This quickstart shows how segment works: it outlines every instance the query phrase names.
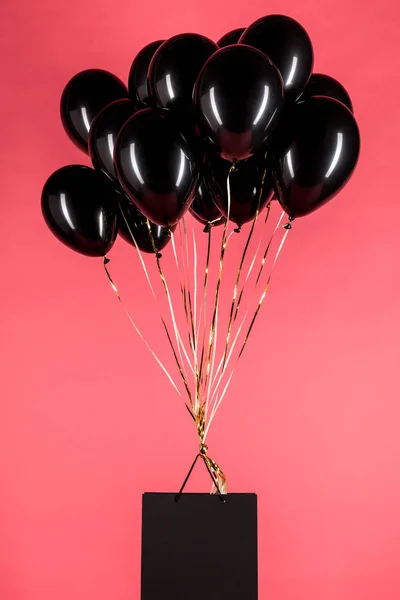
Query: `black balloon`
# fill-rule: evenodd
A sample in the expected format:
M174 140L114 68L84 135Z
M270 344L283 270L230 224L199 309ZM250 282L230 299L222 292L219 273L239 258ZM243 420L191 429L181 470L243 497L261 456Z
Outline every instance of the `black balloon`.
M255 217L257 210L261 211L272 197L273 193L272 184L272 178L267 164L266 153L262 151L246 160L239 162L232 171L229 178L230 194L230 220L236 223L239 227ZM228 162L218 157L213 157L208 163L208 177L207 181L214 200L222 214L227 217L228 213L227 179L231 166Z
M207 185L204 180L200 184L189 210L196 219L203 224L211 223L214 226L220 225L224 223L225 219L221 214L214 201Z
M233 44L237 44L238 43L241 36L244 32L246 28L238 28L227 33L223 36L221 37L217 43L217 44L220 48L228 46Z
M153 42L145 46L138 54L131 65L128 84L129 94L130 97L133 101L148 104L150 101L147 81L149 65L157 49L160 47L164 40Z
M257 20L247 28L240 39L240 43L247 44L264 52L277 67L282 77L286 97L291 100L295 100L303 90L311 74L313 65L313 50L310 38L302 26L292 18L281 15L270 15Z
M274 187L277 198L284 209L292 218L309 214L330 200L345 184L353 172L359 156L360 138L358 127L353 115L341 102L325 97L313 97L294 106L287 124L285 134L287 138L279 151L270 148L273 157L271 165L274 179Z
M151 237L148 229L147 218L131 203L122 197L120 197L118 215L118 232L123 239L132 245L136 247L135 243L132 238L134 236L136 243L140 250L149 253L154 253L153 241L158 253L168 244L171 238L171 230L167 227L156 225L150 222L151 232Z
M190 109L192 104L193 87L202 68L208 59L218 48L214 42L203 36L196 34L183 34L172 37L162 44L155 54L151 62L149 70L149 82L150 92L157 105L161 108Z
M349 108L353 112L353 106L349 95L345 88L335 79L327 75L314 73L311 76L302 94L299 99L299 101L305 100L311 97L318 96L323 96L332 98L339 101Z
M116 143L115 162L119 179L126 193L141 212L154 223L171 227L176 224L189 207L195 193L199 175L194 153L175 126L175 122L168 112L158 109L144 109L129 119L122 129Z
M57 238L70 248L85 255L97 257L106 255L113 245L117 234L117 203L116 194L111 181L102 174L88 167L79 165L70 165L62 168L54 172L49 178L43 188L41 200L43 216L50 229Z
M114 102L105 107L94 120L90 130L88 144L90 157L95 168L101 170L117 183L118 180L113 161L113 154L116 139L122 127L125 123L136 111L134 103L128 99L123 99Z
M229 161L245 159L259 149L277 123L283 104L283 92L281 78L276 68L266 56L260 51L245 45L233 45L221 49L208 60L199 77L195 89L195 102L199 117L199 124L205 135L214 145L216 151Z
M61 118L66 133L76 146L85 152L88 152L88 140L90 128L94 119L104 107L114 101L128 96L128 90L121 80L111 73L100 69L92 69L78 73L67 83L62 95L60 107Z

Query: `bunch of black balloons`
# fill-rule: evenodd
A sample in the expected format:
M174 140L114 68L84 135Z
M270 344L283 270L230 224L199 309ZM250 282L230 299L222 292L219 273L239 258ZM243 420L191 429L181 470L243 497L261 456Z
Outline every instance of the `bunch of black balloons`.
M90 256L104 256L114 244L117 233L146 252L160 251L167 243L177 223L188 210L207 227L223 224L228 216L239 227L253 219L274 194L291 219L309 214L332 198L345 184L354 170L359 155L360 137L350 98L343 86L331 77L313 73L313 50L309 36L299 23L287 16L271 15L259 19L247 28L230 32L216 43L199 34L181 34L164 41L153 42L141 50L133 62L127 86L110 72L92 69L78 73L66 85L61 98L61 116L65 130L72 141L91 158L94 169L79 164L61 168L49 177L42 192L42 209L46 222L57 237L72 249ZM230 190L229 212L227 183L228 173Z

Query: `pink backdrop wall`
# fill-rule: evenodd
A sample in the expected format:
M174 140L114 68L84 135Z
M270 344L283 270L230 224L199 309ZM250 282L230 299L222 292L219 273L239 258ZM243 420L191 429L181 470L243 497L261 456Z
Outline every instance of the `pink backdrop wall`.
M266 306L209 439L213 452L228 473L230 491L256 491L259 498L260 600L397 600L400 596L400 402L398 383L400 325L398 151L400 132L398 105L400 58L398 39L400 9L395 0L331 0L175 1L7 0L2 5L1 60L1 258L0 555L0 599L5 600L124 600L139 598L141 501L142 491L176 490L196 449L196 437L186 411L129 326L104 277L100 263L71 252L54 239L42 221L39 202L42 184L51 172L66 163L86 161L63 134L58 111L59 96L66 81L78 70L93 67L107 68L125 79L133 56L146 42L184 31L198 31L216 39L231 28L243 26L267 12L284 12L300 20L312 37L316 56L315 69L339 78L351 92L362 135L362 153L357 172L344 192L323 210L296 223L279 263ZM139 265L130 259L128 246L120 240L112 252L114 272L124 283L130 307L140 320L146 314L146 298L135 294ZM200 468L191 485L191 490L208 490L208 481Z

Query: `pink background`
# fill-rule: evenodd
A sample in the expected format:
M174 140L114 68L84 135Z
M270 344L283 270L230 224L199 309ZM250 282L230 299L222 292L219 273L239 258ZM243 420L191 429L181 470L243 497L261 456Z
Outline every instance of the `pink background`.
M350 0L190 1L6 0L2 5L1 58L1 262L0 567L0 599L5 600L124 600L139 598L141 493L177 489L197 448L195 433L183 405L133 332L106 281L100 262L72 253L54 239L42 220L39 201L42 184L51 172L66 163L88 161L65 137L58 117L59 96L66 81L78 70L93 67L106 68L126 79L132 57L145 43L180 32L196 30L215 39L232 28L246 25L267 12L284 12L298 19L308 30L314 43L316 71L329 73L343 82L352 95L363 141L359 168L344 192L324 209L296 223L275 274L268 300L209 440L213 453L227 472L230 491L256 491L259 498L260 600L398 600L400 596L400 407L398 385L400 323L398 149L400 122L398 115L400 52L398 40L400 8L395 0ZM122 240L111 253L114 274L123 284L131 311L143 322L148 304L138 282L139 266ZM208 481L200 467L189 489L207 491ZM148 325L151 336L161 335L156 312Z

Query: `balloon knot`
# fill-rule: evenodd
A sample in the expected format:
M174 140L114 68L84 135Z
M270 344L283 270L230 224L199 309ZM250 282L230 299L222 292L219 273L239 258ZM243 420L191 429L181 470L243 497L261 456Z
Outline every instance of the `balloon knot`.
M288 223L284 225L284 229L288 230L292 229L292 225L288 222Z
M161 259L162 258L162 254L158 252L157 253L157 259Z
M204 228L203 232L205 233L209 233L210 232L212 227L212 223L208 222L207 223Z
M105 256L104 257L104 265L108 264L110 261L110 259Z
M200 456L205 457L207 454L208 449L207 445L203 442L200 443L200 448L199 452Z
M241 232L241 229L242 225L238 225L238 227L234 229L234 232L239 233Z

